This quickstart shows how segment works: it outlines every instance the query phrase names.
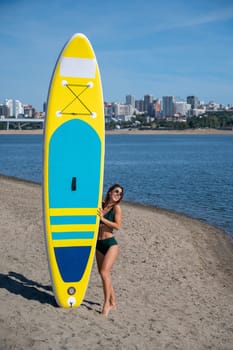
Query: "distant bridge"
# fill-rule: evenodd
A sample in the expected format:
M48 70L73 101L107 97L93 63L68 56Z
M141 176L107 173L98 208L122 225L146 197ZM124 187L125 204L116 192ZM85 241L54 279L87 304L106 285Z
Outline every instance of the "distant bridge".
M1 119L0 117L0 124L2 123L6 123L6 129L9 130L10 124L16 129L22 130L21 129L25 127L26 127L30 124L37 124L41 125L41 129L43 129L45 120L44 118L3 118Z

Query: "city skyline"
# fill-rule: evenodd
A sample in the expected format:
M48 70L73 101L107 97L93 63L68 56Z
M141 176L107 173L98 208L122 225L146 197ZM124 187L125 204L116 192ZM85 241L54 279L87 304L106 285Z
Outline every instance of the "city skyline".
M109 104L107 103L114 104L128 104L134 106L136 102L142 102L146 104L148 104L156 102L163 104L163 99L169 97L171 97L175 100L172 102L182 102L189 103L193 104L189 101L191 97L196 99L196 109L197 105L204 105L215 104L221 107L225 108L229 107L232 108L233 104L228 104L230 103L225 104L225 105L218 101L211 100L207 102L206 101L202 101L198 98L199 97L194 95L190 96L186 96L186 98L182 98L174 96L168 95L163 96L159 97L153 96L154 95L145 94L140 98L138 99L134 96L130 94L126 94L124 100L120 101L108 101L104 100L104 104ZM34 111L40 113L45 112L46 101L44 101L42 110L38 110L29 102L20 101L18 98L14 99L12 98L8 98L10 99L4 99L2 102L0 99L0 107L3 106L8 106L8 103L18 103L22 106L18 108L22 108L25 107L27 108L29 107L36 110ZM129 102L131 98L132 100L133 98L134 103Z
M99 3L89 0L82 3L71 0L57 0L34 2L27 0L2 1L0 2L1 16L0 43L1 41L0 70L1 81L0 100L10 98L22 100L25 104L30 103L40 112L46 99L51 75L59 53L67 40L76 32L82 32L88 36L95 50L101 73L105 101L123 101L126 95L130 93L138 99L148 93L156 97L169 96L179 96L183 99L192 94L207 103L212 100L225 105L233 103L233 4L227 0L208 2L198 0L192 3L181 0L168 0L164 2L149 0L145 2L137 0L125 2L119 0L117 4L104 0Z
M121 110L120 114L133 115L135 111L142 112L146 112L150 115L154 115L158 117L164 115L174 115L178 113L182 115L186 114L193 109L193 115L197 115L209 110L229 110L229 111L233 109L233 105L225 105L212 101L205 103L199 100L197 96L187 96L186 99L181 100L179 97L178 101L175 96L162 96L162 98L156 98L152 95L144 95L144 98L139 100L132 95L125 95L125 102L109 101L104 101L105 116L108 115L107 110L111 110L111 114L116 114L116 112L112 109ZM43 111L36 110L32 104L26 104L17 99L5 99L4 103L0 103L0 117L16 117L20 116L33 117L45 117L46 111L46 101L43 105Z

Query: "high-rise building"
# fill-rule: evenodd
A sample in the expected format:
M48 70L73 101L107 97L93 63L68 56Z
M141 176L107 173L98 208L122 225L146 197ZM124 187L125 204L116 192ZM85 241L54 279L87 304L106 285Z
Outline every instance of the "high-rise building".
M175 113L181 116L187 116L191 108L191 105L183 101L179 101L175 102Z
M135 108L140 112L144 112L145 111L144 106L144 101L142 100L136 100L135 103Z
M173 117L175 113L175 100L174 96L163 96L162 101L163 99L163 115L165 118L168 117Z
M44 102L43 105L43 112L46 113L47 109L47 102Z
M153 109L154 115L155 117L159 117L160 116L161 108L161 103L160 99L156 99L155 101L154 99L153 105Z
M126 95L126 104L129 105L133 106L134 109L135 107L135 100L134 96L130 95Z
M27 119L27 117L32 118L33 118L35 111L35 109L31 106L33 105L25 105L23 106L24 110L24 115Z
M15 102L15 116L16 118L20 117L24 115L24 108L22 102L18 100L14 100Z
M121 116L132 115L133 113L133 107L130 105L118 103L114 103L114 112L115 116Z
M104 112L105 116L111 117L115 115L114 108L114 104L110 102L104 102Z
M9 116L12 117L18 118L19 116L24 114L24 110L23 105L19 100L7 99L5 100L5 104L9 109Z
M198 107L199 102L197 97L195 96L188 96L187 99L187 103L190 104L192 109L197 109Z
M9 117L9 108L4 104L0 104L0 117Z
M9 111L9 116L15 116L14 111L13 104L13 100L11 99L6 99L4 103L7 107Z
M153 102L153 96L151 95L145 95L144 98L144 109L149 115L151 110L151 105Z

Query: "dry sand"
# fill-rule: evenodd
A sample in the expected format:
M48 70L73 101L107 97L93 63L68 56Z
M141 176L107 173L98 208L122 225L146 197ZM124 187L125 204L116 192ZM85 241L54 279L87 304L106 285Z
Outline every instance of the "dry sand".
M174 350L200 350L204 349L233 350L233 245L225 235L216 229L197 220L163 210L122 202L123 216L123 225L117 236L120 246L120 254L112 273L117 299L117 310L110 313L108 318L104 318L100 313L103 296L101 281L94 263L89 285L83 304L77 309L63 309L56 307L50 285L44 241L41 202L41 186L0 176L0 220L1 224L0 287L0 349L64 350L81 349L89 350L129 349Z

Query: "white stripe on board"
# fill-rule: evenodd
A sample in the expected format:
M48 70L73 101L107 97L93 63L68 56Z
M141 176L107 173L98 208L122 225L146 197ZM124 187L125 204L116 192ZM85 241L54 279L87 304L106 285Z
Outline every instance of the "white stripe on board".
M70 77L91 78L95 78L96 64L96 59L80 58L67 57L63 57L61 58L60 71L60 75L63 76Z

